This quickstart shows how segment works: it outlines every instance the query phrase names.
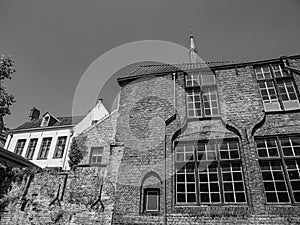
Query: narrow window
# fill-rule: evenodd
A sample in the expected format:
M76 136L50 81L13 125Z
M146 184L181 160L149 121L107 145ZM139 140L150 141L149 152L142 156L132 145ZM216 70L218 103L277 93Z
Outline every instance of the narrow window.
M149 188L144 190L144 212L149 213L157 213L159 212L160 196L160 192L158 188Z
M38 157L38 159L47 159L48 154L50 147L52 139L51 137L47 138L43 138L41 146Z
M63 156L66 144L67 136L61 136L63 137L58 137L57 143L53 158L62 158Z
M27 149L26 156L24 156L28 159L32 159L33 157L34 152L38 141L38 139L36 138L32 139L31 138Z
M14 152L18 155L22 155L23 150L26 142L26 139L19 139L17 142Z
M103 149L105 148L101 147L92 147L91 149L91 153L90 164L94 165L98 165L101 164L102 159L103 155Z
M188 117L209 117L216 116L220 114L219 109L218 97L217 92L217 88L215 76L213 73L206 71L202 71L200 72L191 72L185 76L186 85L187 101L187 111Z

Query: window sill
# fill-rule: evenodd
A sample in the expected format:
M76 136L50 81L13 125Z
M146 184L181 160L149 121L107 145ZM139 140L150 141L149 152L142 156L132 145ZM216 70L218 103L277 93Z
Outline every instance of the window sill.
M42 158L38 157L37 160L47 160L47 158Z
M242 207L240 206L244 207L248 207L248 204L246 203L211 203L209 204L199 204L201 205L193 204L175 204L174 206L175 208L188 207L196 207L200 208L215 207Z
M102 164L89 164L90 167L106 167L108 165Z
M298 109L287 110L273 111L265 111L265 110L263 111L267 114L282 114L293 113L300 112L300 108Z
M197 121L202 120L200 121L205 120L217 120L222 118L222 116L220 115L215 115L217 116L203 117L189 117L188 115L187 120L188 122L193 121Z
M145 212L141 213L141 215L150 216L156 216L160 215L160 212L158 211L154 211L152 212Z

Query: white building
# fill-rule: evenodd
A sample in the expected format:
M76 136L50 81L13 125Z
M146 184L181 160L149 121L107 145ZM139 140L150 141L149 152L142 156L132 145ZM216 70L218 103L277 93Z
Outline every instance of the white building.
M52 167L60 168L64 170L69 169L68 162L68 154L71 143L73 137L75 137L102 118L108 115L109 113L102 103L102 100L99 100L95 107L85 116L56 117L48 112L46 113L40 118L39 117L40 111L34 108L31 110L30 121L26 122L10 132L9 136L7 138L4 148L8 150L24 157L42 168L48 167Z

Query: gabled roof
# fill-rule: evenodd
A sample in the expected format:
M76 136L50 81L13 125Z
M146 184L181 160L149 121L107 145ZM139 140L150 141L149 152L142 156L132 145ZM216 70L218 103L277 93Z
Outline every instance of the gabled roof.
M42 127L40 126L43 118L42 118L35 120L26 122L23 124L12 130L13 131L37 128L46 129L44 128L54 127L69 126L78 124L84 117L84 116L69 116L65 117L57 117L58 121L50 126L44 127Z

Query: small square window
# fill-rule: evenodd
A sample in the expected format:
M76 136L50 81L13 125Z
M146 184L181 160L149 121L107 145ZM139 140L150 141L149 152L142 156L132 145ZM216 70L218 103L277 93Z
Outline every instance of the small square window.
M94 165L98 165L101 164L103 155L103 151L104 147L92 147L91 149L91 153L90 164Z
M159 213L159 212L160 206L159 208L160 202L160 190L157 188L149 188L144 190L144 210L142 210L146 213Z

